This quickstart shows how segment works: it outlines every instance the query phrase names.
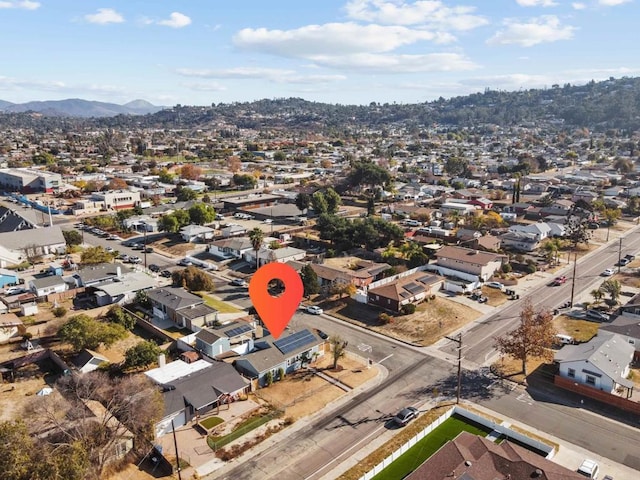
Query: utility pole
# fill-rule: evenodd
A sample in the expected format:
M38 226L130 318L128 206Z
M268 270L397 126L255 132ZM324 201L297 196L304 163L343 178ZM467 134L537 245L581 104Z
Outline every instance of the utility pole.
M444 337L458 344L457 351L458 349L458 356L457 377L457 385L456 404L459 404L460 400L461 392L461 371L462 349L462 333L460 333L457 338L446 336Z
M147 227L145 223L144 228L145 228L144 233L144 250L143 248L144 256L144 263L145 271L147 268Z
M570 307L574 307L573 306L575 287L576 274L577 258L577 252L578 251L574 252L574 261L572 279L571 292L570 303Z
M179 480L182 480L181 474L181 470L179 456L177 441L176 436L174 423L173 418L171 421L175 450L177 467L178 477Z
M619 243L618 260L618 273L622 272L621 271L621 259L622 243L623 237L622 239L622 235L619 239Z

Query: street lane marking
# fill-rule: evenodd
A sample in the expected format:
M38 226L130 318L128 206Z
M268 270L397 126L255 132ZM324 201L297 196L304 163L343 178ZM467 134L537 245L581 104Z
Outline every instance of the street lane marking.
M381 364L384 361L392 357L395 354L391 354L386 357L385 357L379 361L375 363Z

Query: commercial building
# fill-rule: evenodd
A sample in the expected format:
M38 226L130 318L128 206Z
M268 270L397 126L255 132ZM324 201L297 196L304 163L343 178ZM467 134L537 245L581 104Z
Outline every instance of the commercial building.
M116 190L118 191L96 192L91 195L91 199L92 201L101 203L104 210L111 210L130 209L140 204L141 200L139 191L137 192L126 190Z
M6 191L26 193L34 193L45 192L50 193L59 188L62 184L62 178L60 174L41 170L26 168L12 168L8 169L0 169L0 187Z

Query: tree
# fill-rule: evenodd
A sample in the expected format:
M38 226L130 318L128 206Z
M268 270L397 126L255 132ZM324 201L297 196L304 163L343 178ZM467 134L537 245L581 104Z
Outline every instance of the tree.
M600 288L596 289L593 289L590 293L590 294L594 299L594 303L597 304L601 301L604 294L604 293Z
M186 164L180 168L180 177L187 180L198 180L202 173L202 169L192 164Z
M176 196L178 201L184 202L193 200L197 198L197 193L193 190L189 188L179 186L179 187L176 188Z
M451 176L455 177L463 175L468 169L468 164L467 160L456 157L449 157L446 161L444 167L445 172Z
M579 213L577 214L569 214L565 222L565 238L570 241L574 249L581 243L588 244L591 237L588 227L587 216Z
M341 283L343 282L334 284L331 290L332 293L338 295L340 299L346 296L350 297L356 293L357 289L355 285L351 283Z
M121 178L117 177L113 178L109 181L108 186L109 190L123 190L128 188L128 186L125 180Z
M72 345L76 351L84 348L95 349L101 345L110 346L117 341L127 337L127 331L122 325L111 323L100 322L85 314L80 314L72 317L59 329L58 334L61 340Z
M215 220L215 211L213 207L204 203L197 203L190 207L188 211L191 223L202 225L210 223Z
M0 422L0 472L2 472L2 477L7 480L30 480L31 460L30 456L33 449L33 442L23 421L19 420L17 421L6 421Z
M82 244L82 237L81 233L76 230L64 230L62 231L66 244L69 246L76 246Z
M301 268L300 274L302 281L304 289L304 295L308 297L312 295L317 294L320 290L320 286L316 272L313 269L310 264L306 264Z
M162 351L156 343L152 341L143 341L125 351L125 368L131 368L133 369L147 366L155 362Z
M601 284L600 289L601 291L610 296L610 302L607 302L612 305L616 305L621 294L622 288L621 283L617 280L610 279L605 281Z
M97 246L93 247L90 247L84 250L81 255L81 263L87 265L93 264L108 263L113 260L113 255L105 250L102 246Z
M171 214L167 214L162 216L159 220L158 225L159 230L171 233L177 233L181 227L175 215Z
M311 204L311 198L309 194L302 192L296 196L295 201L296 206L304 213L309 207Z
M311 197L311 204L314 211L316 215L320 215L326 213L330 213L328 203L326 199L324 194L320 191L316 191Z
M327 212L331 214L336 214L339 208L342 204L342 200L340 196L332 187L328 187L324 192L324 196L327 206Z
M183 286L191 291L214 291L215 286L210 276L205 272L194 266L190 266L184 269L172 272L172 281L175 286Z
M515 329L496 339L496 345L501 354L510 356L522 361L522 371L526 378L528 374L527 369L527 360L531 357L536 357L548 359L553 359L553 354L550 349L554 341L555 331L552 323L553 317L549 311L545 310L536 311L533 306L530 300L526 300L520 315L520 325Z
M121 306L116 304L116 305L111 306L105 315L105 317L109 322L123 326L127 330L133 330L136 324L136 318L121 307Z
M174 175L169 172L166 168L162 168L158 174L158 180L162 183L170 184L173 183Z
M256 227L249 232L249 239L256 256L256 271L259 267L259 262L258 253L262 245L264 238L264 233L260 228Z
M344 340L338 335L332 335L328 340L328 342L331 346L331 353L333 361L333 370L337 369L338 365L338 360L345 355L346 347L348 346L348 342Z

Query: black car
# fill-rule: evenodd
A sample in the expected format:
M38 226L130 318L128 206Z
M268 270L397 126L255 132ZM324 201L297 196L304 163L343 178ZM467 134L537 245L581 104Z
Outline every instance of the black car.
M144 253L153 253L154 251L152 247L148 247L144 248Z
M160 266L159 266L155 264L150 264L148 267L149 270L155 273L160 272L161 269Z
M161 277L170 278L172 275L172 273L168 270L163 270L160 274Z
M316 329L316 332L319 337L324 340L325 340L329 337L327 333L323 332L322 330Z

